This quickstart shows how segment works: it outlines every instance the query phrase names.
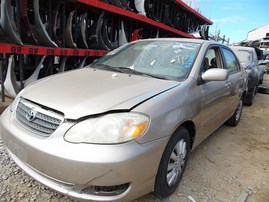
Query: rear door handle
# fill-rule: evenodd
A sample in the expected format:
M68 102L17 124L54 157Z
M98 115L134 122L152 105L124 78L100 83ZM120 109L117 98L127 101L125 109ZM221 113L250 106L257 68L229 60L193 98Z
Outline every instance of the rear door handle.
M230 88L231 83L230 82L226 82L225 86L227 89L228 91Z
M226 82L225 86L228 87L232 84L230 82Z

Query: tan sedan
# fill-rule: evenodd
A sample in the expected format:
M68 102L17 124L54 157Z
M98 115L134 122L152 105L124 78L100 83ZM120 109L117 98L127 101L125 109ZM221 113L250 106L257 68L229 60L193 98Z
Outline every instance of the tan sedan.
M234 126L238 124L241 115L246 86L243 72L239 63L234 54L228 47L214 42L190 39L153 39L133 42L117 49L85 68L47 77L25 88L16 98L12 105L1 116L1 134L4 144L13 160L26 172L31 176L42 183L64 194L81 200L106 201L129 201L151 192L163 197L167 197L175 191L181 179L186 166L190 151L194 148L210 134L224 123Z

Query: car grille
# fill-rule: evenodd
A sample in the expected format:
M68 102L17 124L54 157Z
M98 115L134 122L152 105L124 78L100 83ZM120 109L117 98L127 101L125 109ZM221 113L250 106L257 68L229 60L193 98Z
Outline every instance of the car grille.
M16 118L21 125L35 133L46 137L50 136L59 126L63 121L64 119L62 115L51 110L44 109L39 106L24 99L21 99L18 104L17 106L16 113Z

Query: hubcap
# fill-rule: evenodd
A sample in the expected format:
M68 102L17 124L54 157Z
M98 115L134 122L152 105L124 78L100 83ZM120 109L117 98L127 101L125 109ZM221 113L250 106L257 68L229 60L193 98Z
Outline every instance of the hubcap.
M176 183L178 179L181 175L183 171L185 164L185 159L187 152L187 145L185 140L183 139L179 140L173 149L168 164L167 171L167 175L166 177L168 185L171 186Z

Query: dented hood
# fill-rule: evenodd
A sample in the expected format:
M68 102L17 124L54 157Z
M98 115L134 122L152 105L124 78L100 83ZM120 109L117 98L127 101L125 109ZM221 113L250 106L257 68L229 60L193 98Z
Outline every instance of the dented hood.
M85 116L102 113L112 110L128 110L138 104L160 93L176 86L180 83L180 82L164 80L141 76L124 74L101 70L97 70L89 68L86 68L77 70L55 75L56 76L47 77L24 89L21 96L34 102L64 113L66 119L77 119Z

